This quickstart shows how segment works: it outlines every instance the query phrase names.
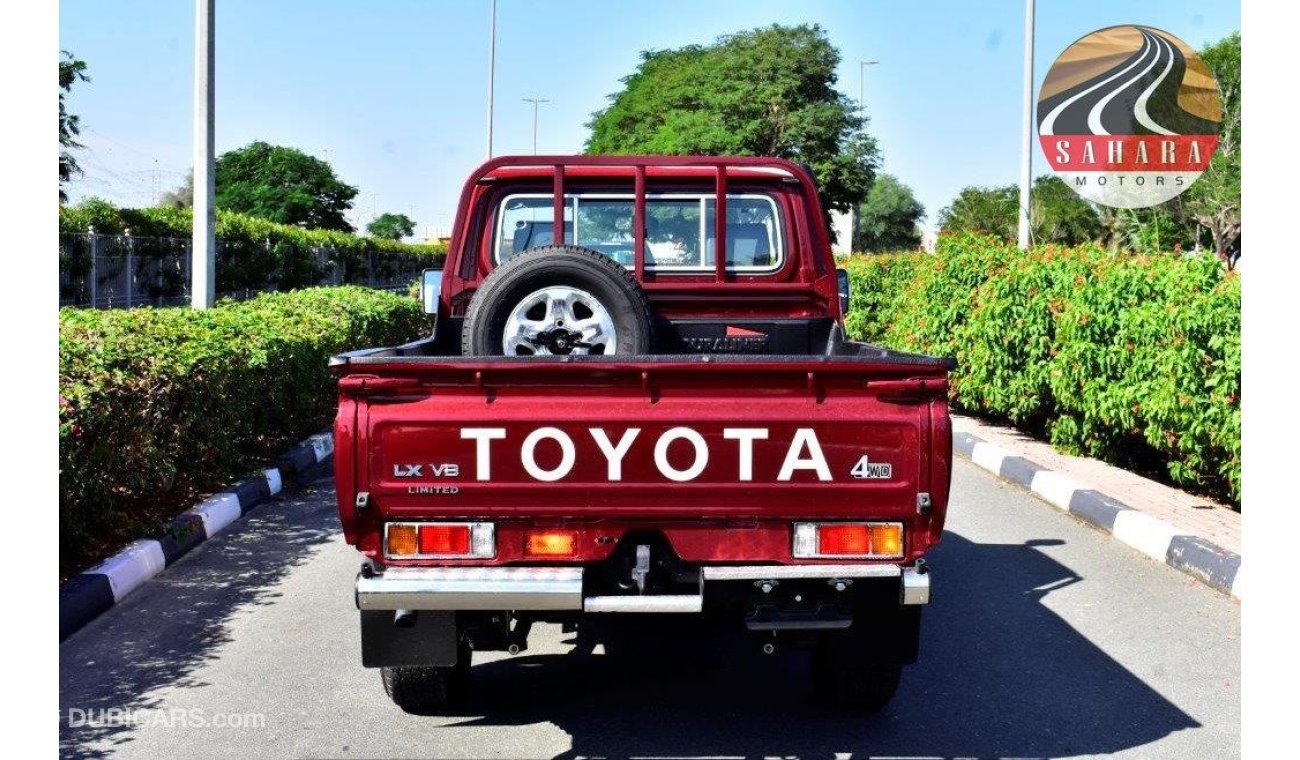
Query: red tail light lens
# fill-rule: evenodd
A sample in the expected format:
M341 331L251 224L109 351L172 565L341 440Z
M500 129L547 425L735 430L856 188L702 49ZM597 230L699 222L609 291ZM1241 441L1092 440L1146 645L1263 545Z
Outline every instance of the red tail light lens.
M419 554L451 555L470 554L470 526L466 524L428 524L419 526Z
M871 553L871 537L868 528L865 524L847 524L843 525L824 525L818 526L817 533L819 554L850 555L863 555Z

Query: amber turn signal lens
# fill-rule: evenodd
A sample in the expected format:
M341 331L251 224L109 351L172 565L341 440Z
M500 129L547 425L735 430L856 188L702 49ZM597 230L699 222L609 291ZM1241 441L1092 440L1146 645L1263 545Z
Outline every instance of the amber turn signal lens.
M876 556L885 557L901 557L903 553L902 538L902 528L900 524L894 523L878 523L869 525L870 535L871 553Z
M389 524L387 531L387 556L406 556L418 554L417 539L417 532L415 524Z
M421 554L432 555L449 555L470 554L470 526L466 524L429 524L419 526L419 549Z
M572 531L553 530L549 531L532 531L527 534L526 553L532 556L571 556L575 553L576 541L576 534Z
M871 535L866 524L827 524L818 526L818 550L820 554L847 555L866 555L872 553Z

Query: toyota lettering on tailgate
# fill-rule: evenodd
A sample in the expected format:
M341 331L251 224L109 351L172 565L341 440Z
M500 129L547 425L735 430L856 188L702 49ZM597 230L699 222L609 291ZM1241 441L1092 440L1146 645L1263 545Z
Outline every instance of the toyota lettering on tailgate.
M392 476L403 479L439 479L463 477L481 482L501 481L503 469L540 483L569 479L592 479L609 481L644 480L652 471L668 481L683 483L699 479L713 480L789 482L796 479L830 482L839 477L864 478L861 462L868 458L859 451L853 455L854 469L833 467L814 427L799 427L776 434L766 427L726 427L706 435L691 427L679 426L652 433L639 427L615 428L593 427L569 431L548 425L523 434L500 427L460 427L458 438L469 445L464 463L392 463ZM889 479L892 473L887 465L875 465L869 477Z

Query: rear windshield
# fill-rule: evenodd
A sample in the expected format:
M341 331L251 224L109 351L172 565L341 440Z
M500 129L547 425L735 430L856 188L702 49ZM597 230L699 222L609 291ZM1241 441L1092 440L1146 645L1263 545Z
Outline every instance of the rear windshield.
M712 194L671 193L646 195L646 219L645 260L647 270L666 272L714 271L716 200ZM726 269L741 272L769 272L778 270L784 261L780 208L771 196L760 194L727 195ZM633 227L634 197L629 194L577 194L564 196L564 240L605 254L630 269L636 263ZM516 194L505 197L499 209L493 247L497 264L530 249L554 243L553 194Z

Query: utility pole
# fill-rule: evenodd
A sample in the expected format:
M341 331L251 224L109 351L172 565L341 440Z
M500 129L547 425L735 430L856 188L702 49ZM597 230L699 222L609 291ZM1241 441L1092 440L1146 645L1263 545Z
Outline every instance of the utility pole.
M868 61L864 60L860 62L860 94L859 103L860 117L865 121L866 117L865 100L865 75L866 67L879 64L879 61L875 60Z
M538 133L538 111L541 104L549 103L549 99L537 98L523 98L523 102L531 103L533 107L533 154L536 155L538 151L537 135Z
M215 0L196 0L195 33L194 152L193 160L194 170L191 281L191 304L194 309L209 309L215 302L215 204L214 95Z
M1035 0L1026 0L1023 86L1022 147L1020 182L1018 245L1023 251L1030 247L1031 227L1031 193L1034 120L1033 115L1033 85L1035 13Z
M489 66L488 75L487 124L487 156L489 160L493 155L493 129L494 125L493 110L495 70L496 0L490 0Z

